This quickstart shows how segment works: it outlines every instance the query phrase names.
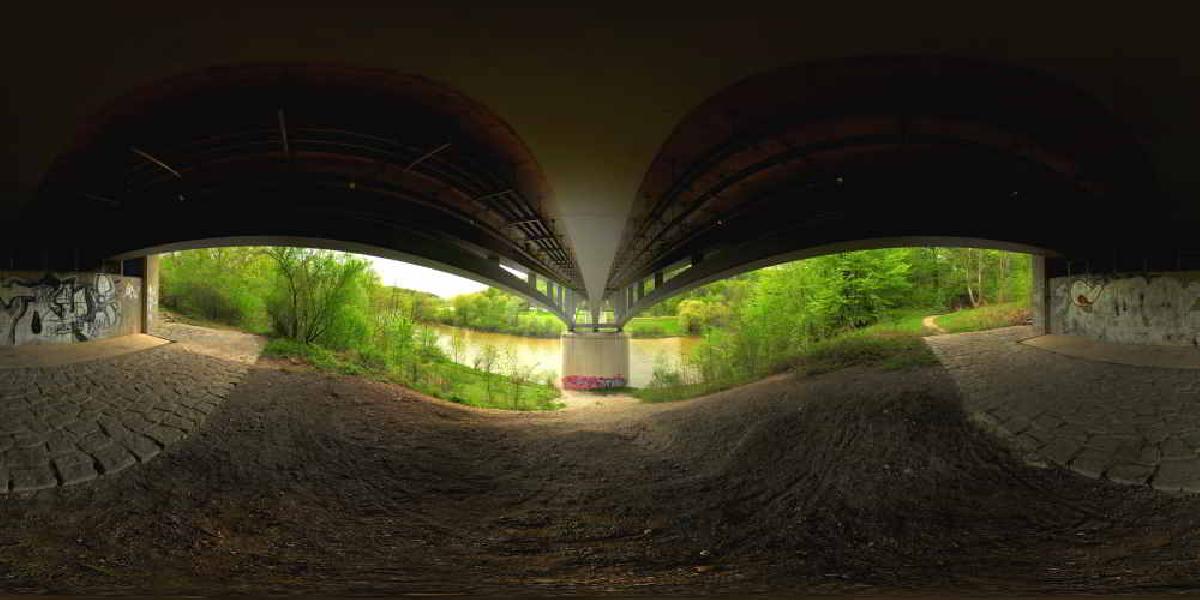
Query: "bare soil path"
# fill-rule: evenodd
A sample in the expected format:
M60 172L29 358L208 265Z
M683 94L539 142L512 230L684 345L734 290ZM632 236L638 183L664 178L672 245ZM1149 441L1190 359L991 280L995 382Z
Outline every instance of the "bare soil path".
M938 335L946 334L948 332L936 322L936 318L941 315L928 315L922 321L922 326Z
M260 360L195 435L167 449L157 460L86 485L0 501L0 592L308 593L523 592L544 593L622 591L641 594L780 591L913 591L1104 592L1193 588L1200 572L1200 500L1093 480L1063 470L1026 467L965 418L954 381L940 367L909 371L847 370L809 379L781 376L697 400L661 405L636 404L616 397L547 414L474 409L430 399L400 387L328 374L278 361Z

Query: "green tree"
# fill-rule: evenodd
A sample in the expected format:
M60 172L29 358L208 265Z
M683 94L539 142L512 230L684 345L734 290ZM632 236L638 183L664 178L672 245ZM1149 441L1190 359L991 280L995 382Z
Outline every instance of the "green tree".
M341 349L354 347L369 335L369 289L378 282L367 261L331 251L294 248L271 248L265 252L275 264L277 277L267 304L276 332L285 337L305 343L318 343L333 348Z

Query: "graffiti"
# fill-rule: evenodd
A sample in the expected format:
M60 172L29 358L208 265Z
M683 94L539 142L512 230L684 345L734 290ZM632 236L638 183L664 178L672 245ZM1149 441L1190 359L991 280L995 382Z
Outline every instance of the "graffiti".
M105 274L83 274L59 278L52 274L47 274L38 279L7 278L0 281L0 336L0 343L11 345L42 341L55 342L84 341L106 336L118 327L122 319L121 299L118 285L120 280Z
M1052 288L1054 309L1051 322L1051 332L1079 335L1113 342L1170 345L1200 345L1200 283L1186 276L1083 276L1055 279Z
M625 377L621 375L609 377L578 375L563 376L562 384L565 389L572 390L587 390L606 389L626 387L627 383Z

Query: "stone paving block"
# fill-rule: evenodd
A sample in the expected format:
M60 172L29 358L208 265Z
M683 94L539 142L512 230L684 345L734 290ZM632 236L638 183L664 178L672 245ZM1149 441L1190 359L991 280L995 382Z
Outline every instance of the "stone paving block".
M1160 449L1163 459L1169 460L1193 458L1197 455L1194 450L1177 437L1171 437L1160 444Z
M114 444L114 442L112 438L99 432L94 432L78 440L77 446L84 451L90 453L95 453Z
M1081 443L1087 440L1089 436L1086 428L1074 423L1067 423L1055 430L1054 431L1057 437L1075 440Z
M116 425L106 425L101 428L103 433L108 437L117 440L131 435L135 435L135 433L122 425L118 422Z
M1103 435L1096 435L1090 438L1085 442L1085 446L1089 449L1107 453L1116 452L1121 446L1136 443L1136 439L1129 436L1122 436L1109 434Z
M14 443L12 438L10 435L0 434L0 454L14 447Z
M1037 452L1045 444L1026 433L1025 434L1021 434L1013 438L1013 442L1018 450L1026 452Z
M1078 453L1083 446L1078 440L1063 437L1054 440L1039 450L1040 454L1054 463L1061 465L1067 465L1077 452Z
M1200 431L1193 431L1182 435L1182 439L1187 445L1193 449L1200 448Z
M58 411L54 411L43 417L43 421L53 430L61 429L70 423L74 422L74 416Z
M32 416L22 411L21 412L13 411L8 414L0 417L0 435L9 435L17 433L29 431L27 423Z
M1194 458L1187 460L1166 460L1161 463L1152 483L1155 488L1170 491L1195 491L1200 490L1200 459Z
M1050 442L1051 442L1058 438L1052 430L1039 429L1032 427L1020 435L1037 440L1038 446L1043 446Z
M1139 452L1139 457L1136 462L1140 464L1155 465L1159 463L1161 459L1161 454L1157 445L1148 443L1141 448Z
M162 420L162 424L187 432L195 429L195 423L176 414L169 414Z
M1108 469L1106 475L1109 480L1120 483L1135 485L1144 485L1155 472L1155 467L1147 465L1137 464L1118 464Z
M1031 422L1029 419L1022 415L1017 414L1003 423L1003 427L1014 435L1022 433L1029 429Z
M48 464L49 458L47 450L44 446L24 447L13 448L5 453L5 461L8 465L24 467L42 465Z
M1070 462L1070 468L1079 473L1092 478L1099 478L1113 462L1112 457L1109 453L1103 452L1088 448L1086 448Z
M49 455L53 457L78 451L75 444L72 440L62 436L52 436L47 443L47 448Z
M170 414L165 411L156 408L154 409L150 409L144 412L146 420L152 423L162 423L163 419L167 417Z
M64 429L75 435L81 437L91 433L99 431L100 427L96 421L84 421L80 420L67 425Z
M165 426L155 426L143 433L164 447L179 441L184 438L184 433L177 429Z
M153 441L141 435L134 435L120 441L120 444L131 452L139 461L143 463L158 455L161 451L160 446Z
M39 433L25 432L21 432L13 434L11 438L15 447L20 448L43 446L47 440L47 435Z
M1169 436L1169 434L1165 427L1160 423L1146 428L1142 433L1144 438L1149 442L1157 444L1166 440Z
M100 474L95 469L93 457L83 453L78 452L59 456L54 458L53 465L58 474L62 486L73 485L93 480Z
M9 482L10 477L8 467L0 465L0 495L4 495L8 494L10 485Z
M138 433L142 433L155 425L140 415L135 413L130 412L122 416L121 423L128 429Z
M111 475L131 466L136 463L136 458L126 449L119 445L115 444L109 446L94 453L93 456L100 465L104 475Z
M12 492L27 492L56 487L59 483L48 463L35 466L13 468L10 473Z
M1051 415L1044 414L1032 420L1031 427L1038 430L1052 430L1058 427L1064 423L1063 420Z

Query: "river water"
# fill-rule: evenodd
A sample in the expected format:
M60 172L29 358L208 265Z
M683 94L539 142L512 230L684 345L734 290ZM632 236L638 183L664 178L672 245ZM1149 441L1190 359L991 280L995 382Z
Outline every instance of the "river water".
M461 334L464 340L462 356L457 358L458 362L468 366L474 366L474 360L486 345L493 345L503 354L508 347L513 350L519 365L531 367L542 373L553 372L556 380L561 373L561 341L557 338L545 339L486 332L441 325L430 326L438 335L439 346L452 358L451 338L456 332ZM661 361L677 366L682 356L690 351L700 339L691 337L672 337L674 338L630 339L630 363L629 386L642 387L649 383L656 361Z

